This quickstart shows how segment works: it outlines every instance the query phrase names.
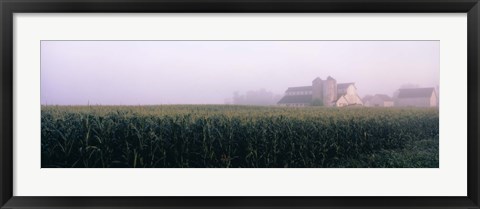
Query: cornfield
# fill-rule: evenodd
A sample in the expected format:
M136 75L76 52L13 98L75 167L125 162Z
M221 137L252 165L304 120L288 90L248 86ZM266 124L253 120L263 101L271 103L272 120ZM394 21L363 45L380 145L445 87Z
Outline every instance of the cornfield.
M439 116L438 109L430 108L339 108L311 107L299 108L220 105L167 105L163 106L41 106L41 162L43 168L237 168L360 168L373 167L377 168L400 167L438 167Z

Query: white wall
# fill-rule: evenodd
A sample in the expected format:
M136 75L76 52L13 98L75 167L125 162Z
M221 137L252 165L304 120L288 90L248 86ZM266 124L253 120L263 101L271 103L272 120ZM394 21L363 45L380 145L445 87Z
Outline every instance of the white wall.
M343 96L348 100L349 104L363 104L363 102L359 96L357 95L356 88L352 85L351 85L347 88L346 93L347 94Z

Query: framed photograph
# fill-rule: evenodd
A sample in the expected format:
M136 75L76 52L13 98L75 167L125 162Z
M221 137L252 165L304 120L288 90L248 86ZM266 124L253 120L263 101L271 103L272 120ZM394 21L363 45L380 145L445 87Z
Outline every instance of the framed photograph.
M0 208L357 208L479 208L479 145L478 141L479 37L479 0L357 1L293 1L285 0L233 1L202 0L192 1L149 0L140 2L126 0L64 1L60 0L20 1L1 0L1 71Z

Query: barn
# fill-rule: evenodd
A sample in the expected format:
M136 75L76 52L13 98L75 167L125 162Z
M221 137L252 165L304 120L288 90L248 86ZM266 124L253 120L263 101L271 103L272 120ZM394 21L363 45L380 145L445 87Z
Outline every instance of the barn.
M438 98L436 92L434 88L412 88L408 89L399 89L397 98L395 106L406 107L434 107L438 106Z
M341 83L337 85L337 98L335 102L335 106L339 107L348 106L359 106L363 105L363 102L357 93L357 89L354 83Z
M312 85L310 86L289 87L285 92L285 94L282 98L278 103L278 105L283 106L290 106L299 107L315 105L327 106L331 107L332 106L343 107L341 106L363 105L363 103L357 93L357 89L354 83L341 83L337 84L336 80L328 75L327 80L323 80L318 77L312 81Z

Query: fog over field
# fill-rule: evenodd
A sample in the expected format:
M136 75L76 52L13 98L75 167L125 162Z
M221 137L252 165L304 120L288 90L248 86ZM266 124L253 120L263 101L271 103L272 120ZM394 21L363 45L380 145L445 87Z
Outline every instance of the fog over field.
M434 41L41 41L41 104L56 105L140 105L171 104L220 104L231 103L235 96L249 94L275 99L282 95L288 87L311 85L312 80L318 77L325 79L331 75L339 83L354 82L361 97L368 94L386 94L391 96L399 87L407 85L423 87L439 87L439 65L440 41Z

